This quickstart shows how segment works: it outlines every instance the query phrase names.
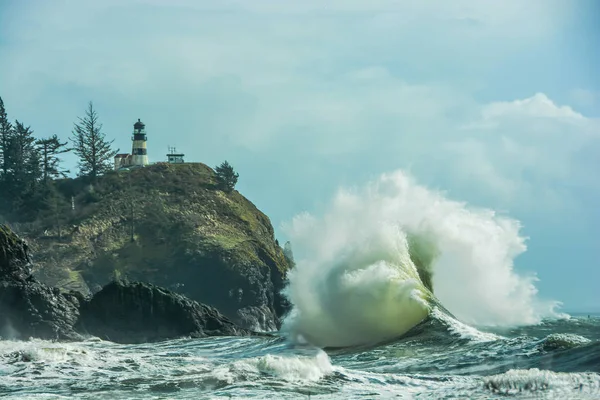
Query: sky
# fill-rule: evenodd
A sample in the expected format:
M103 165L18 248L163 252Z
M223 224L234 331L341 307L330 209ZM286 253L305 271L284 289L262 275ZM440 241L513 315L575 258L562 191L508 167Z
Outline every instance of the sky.
M388 172L403 168L422 184L474 206L491 208L521 221L529 250L517 259L516 268L537 273L540 296L562 301L566 311L600 311L600 179L600 4L593 0L506 0L501 2L485 0L428 1L386 0L277 1L273 0L102 0L0 0L0 93L10 118L28 123L38 136L69 137L77 117L83 115L88 100L94 103L107 135L121 150L129 151L133 123L139 118L146 123L150 161L165 161L168 146L174 146L190 160L214 166L226 159L241 173L237 188L270 217L281 241L286 239L281 225L303 211L320 213L339 188L359 186ZM66 163L74 169L73 156Z

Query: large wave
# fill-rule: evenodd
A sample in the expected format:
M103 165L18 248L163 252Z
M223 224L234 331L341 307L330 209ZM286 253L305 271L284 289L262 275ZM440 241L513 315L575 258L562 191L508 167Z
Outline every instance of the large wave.
M497 215L491 210L469 208L463 203L447 199L443 194L418 185L403 170L384 175L362 188L340 190L321 217L304 214L297 216L284 227L294 246L297 266L290 274L286 293L294 307L282 328L292 335L319 346L349 346L373 343L400 336L428 316L433 304L439 302L462 321L480 325L512 325L537 323L544 316L551 313L556 303L538 301L534 275L524 276L513 269L513 260L526 249L518 221Z

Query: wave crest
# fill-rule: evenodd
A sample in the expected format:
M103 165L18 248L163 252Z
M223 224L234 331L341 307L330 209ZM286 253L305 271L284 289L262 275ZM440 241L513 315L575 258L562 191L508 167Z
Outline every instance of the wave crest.
M511 325L536 323L554 307L555 303L541 303L536 297L535 276L523 276L513 269L513 260L526 249L518 221L496 215L493 211L468 208L465 204L448 199L442 194L418 185L403 170L383 176L360 189L339 191L321 218L307 214L299 215L284 227L296 249L296 267L290 274L290 284L285 291L295 307L284 323L284 330L320 346L350 346L372 343L400 336L425 318L436 302L432 289L442 305L464 322L483 325Z

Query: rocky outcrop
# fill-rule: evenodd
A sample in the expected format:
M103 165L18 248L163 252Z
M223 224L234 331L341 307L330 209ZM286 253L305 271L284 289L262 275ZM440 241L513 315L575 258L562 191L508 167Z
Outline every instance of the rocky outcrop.
M14 339L25 339L32 337L45 339L72 340L81 339L81 336L74 331L73 327L79 317L79 308L81 297L75 293L62 294L60 290L51 288L35 280L31 274L31 265L26 243L18 237L6 226L0 224L0 337Z
M69 289L84 287L81 277L94 293L117 276L125 277L132 281L143 281L167 288L196 301L215 307L234 322L248 329L276 330L289 306L281 294L290 265L274 236L274 230L268 217L246 198L236 191L226 192L219 190L213 170L204 164L159 164L133 170L107 174L98 180L91 191L77 180L64 180L59 189L69 201L73 195L76 210L63 216L69 220L61 229L62 240L56 240L55 218L39 224L46 230L27 236L35 252L36 275L46 283Z
M75 294L62 294L58 289L49 287L32 279L19 281L0 281L0 337L8 339L27 339L31 337L52 340L79 340L83 337L74 331L73 327L79 316L79 297Z
M16 235L5 225L0 225L0 280L24 280L31 276L31 261L28 252L28 247L26 243Z
M100 338L121 343L137 343L157 341L185 336L193 337L250 335L251 332L238 327L214 308L196 302L168 290L147 283L126 283L115 281L107 285L81 308L81 317L77 326L79 330Z
M104 339L124 343L138 343L183 337L250 335L250 331L240 328L213 308L188 299L181 295L150 284L113 282L107 285L90 299L86 299L77 292L62 292L37 281L31 274L31 265L27 245L6 226L0 224L0 339L27 339L31 337L52 340L83 340L82 334L97 336Z

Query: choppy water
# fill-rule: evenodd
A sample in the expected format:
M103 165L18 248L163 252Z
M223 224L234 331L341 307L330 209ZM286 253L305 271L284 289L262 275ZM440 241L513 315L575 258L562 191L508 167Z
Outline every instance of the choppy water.
M513 398L600 399L600 316L577 316L567 320L546 321L538 325L500 332L482 332L453 320L439 312L434 317L418 326L402 339L370 348L324 350L293 345L284 338L226 338L184 339L144 345L122 345L96 340L69 344L34 340L26 342L0 341L0 397L11 399L44 398L121 399L290 398L406 398Z

